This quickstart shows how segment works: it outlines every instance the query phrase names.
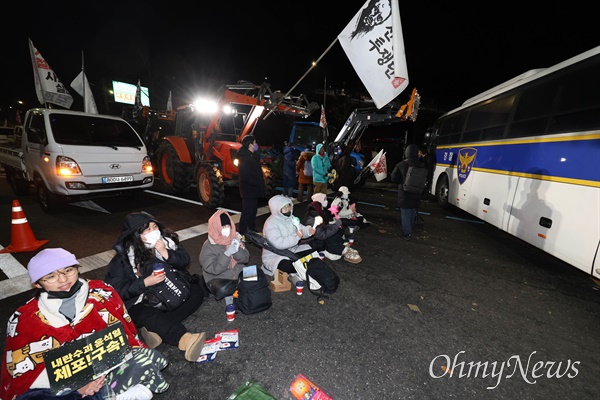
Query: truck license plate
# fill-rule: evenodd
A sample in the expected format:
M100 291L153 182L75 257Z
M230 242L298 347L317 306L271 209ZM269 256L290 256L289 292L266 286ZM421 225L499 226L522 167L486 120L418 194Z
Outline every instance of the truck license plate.
M103 177L102 180L103 183L113 183L128 182L133 181L133 176L117 176L113 177Z

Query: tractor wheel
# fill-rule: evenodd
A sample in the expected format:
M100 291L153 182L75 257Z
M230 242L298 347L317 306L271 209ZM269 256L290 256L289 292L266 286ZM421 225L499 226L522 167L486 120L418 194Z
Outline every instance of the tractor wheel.
M160 146L158 152L158 171L167 190L173 193L179 194L187 192L190 188L192 183L192 176L190 166L182 162L174 147L170 143L165 141Z
M449 203L449 181L447 175L442 174L438 179L436 186L435 195L438 205L444 208L448 207Z
M12 168L6 166L5 170L7 179L14 194L18 196L27 195L29 192L29 182L21 176L19 172Z
M196 175L197 179L197 189L200 200L210 209L215 209L223 204L225 195L224 190L224 186L220 170L216 167L210 164L199 164Z
M265 181L266 197L268 199L275 195L276 187L276 183L275 178L270 168L266 166L262 166L264 181Z

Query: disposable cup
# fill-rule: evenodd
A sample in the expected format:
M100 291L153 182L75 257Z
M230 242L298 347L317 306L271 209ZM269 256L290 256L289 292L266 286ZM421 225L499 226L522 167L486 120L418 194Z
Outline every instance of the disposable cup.
M226 313L228 322L231 322L235 320L236 311L235 307L231 307L229 305L226 309Z
M298 295L302 295L303 293L304 286L304 282L302 281L298 281L296 284L296 294Z

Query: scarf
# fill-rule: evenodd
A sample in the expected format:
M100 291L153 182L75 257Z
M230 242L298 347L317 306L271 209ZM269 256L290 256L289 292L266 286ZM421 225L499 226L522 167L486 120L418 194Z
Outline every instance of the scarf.
M235 225L226 211L222 210L218 210L209 218L208 225L208 233L209 241L216 244L225 246L225 247L229 246L234 238L236 238L236 232ZM221 234L222 228L220 217L221 214L226 214L229 219L231 228L230 234L226 237ZM230 261L230 266L235 266L237 263L232 254Z

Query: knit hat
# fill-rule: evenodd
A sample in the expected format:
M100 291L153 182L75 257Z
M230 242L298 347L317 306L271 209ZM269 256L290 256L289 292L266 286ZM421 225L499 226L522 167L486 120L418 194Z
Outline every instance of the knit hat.
M123 225L123 229L119 238L116 242L120 242L137 230L152 222L156 223L159 228L163 231L163 225L153 216L146 212L142 211L140 212L135 212L129 213L126 217Z
M338 190L340 192L344 194L345 195L349 195L350 193L349 189L345 186L341 186Z
M221 212L220 217L221 226L230 225L231 225L231 222L229 217L226 213L222 213Z
M49 248L41 251L30 260L27 267L31 282L31 283L35 283L41 278L57 270L78 264L76 257L71 253L61 248Z
M318 202L322 205L325 205L325 203L327 199L326 195L323 193L316 193L312 195L311 199L314 201Z
M256 138L252 135L247 135L242 139L242 143L241 141L243 147L247 147L249 144L254 143L255 139Z

